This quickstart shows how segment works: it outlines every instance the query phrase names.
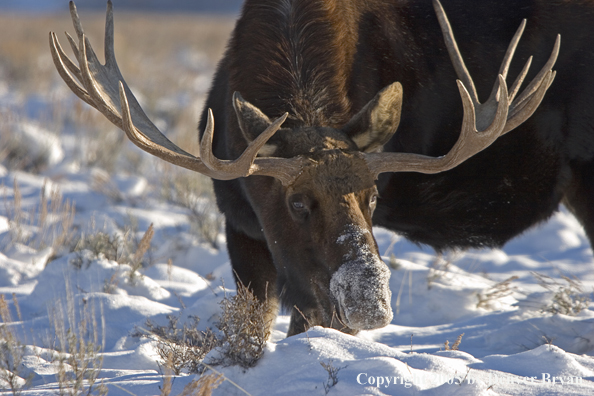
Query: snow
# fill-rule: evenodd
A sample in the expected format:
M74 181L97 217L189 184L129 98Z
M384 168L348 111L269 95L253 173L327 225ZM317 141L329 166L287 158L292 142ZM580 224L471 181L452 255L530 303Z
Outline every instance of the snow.
M550 303L553 294L540 286L530 272L537 271L558 279L561 274L578 278L587 296L594 285L591 250L579 223L564 208L548 222L510 242L503 250L455 252L439 259L431 250L417 247L389 231L375 227L374 234L385 263L382 278L389 281L394 318L388 326L353 336L315 326L306 333L285 339L289 318L280 314L263 357L254 368L222 367L214 368L252 395L282 395L325 394L329 375L322 363L338 369L338 382L328 390L330 395L372 395L417 394L430 395L569 394L582 395L594 393L594 312L590 307L575 316L542 312L542 307ZM222 297L235 293L233 279L224 245L218 251L189 233L189 220L180 207L155 199L150 186L152 181L143 176L84 169L63 174L50 185L59 187L65 198L76 200L76 227L83 229L91 220L108 234L115 231L131 217L136 218L140 234L153 222L156 232L152 243L155 262L131 278L131 267L88 252L65 252L54 260L52 247L36 249L22 244L10 244L10 204L0 209L0 291L10 303L12 315L17 317L11 294L16 292L22 318L13 329L27 346L21 376L33 375L29 394L54 395L58 386L50 346L52 315L68 315L68 306L92 305L98 321L104 323L102 378L111 395L139 395L158 394L163 378L154 341L133 336L135 329L144 328L147 319L164 326L167 315L179 316L182 322L192 314L201 318L199 328L213 327L218 317ZM14 196L13 181L16 177L25 212L39 205L39 193L51 169L44 174L6 171L0 179L8 203ZM519 276L510 292L490 302L487 307L477 307L478 296L512 275ZM92 188L98 173L120 193L118 200ZM245 394L229 381L225 381L214 394ZM337 244L362 239L361 233L351 230L338 238ZM184 374L173 383L175 393L196 376ZM444 341L452 343L464 332L459 351L445 350ZM68 170L67 155L54 165ZM71 152L68 147L61 147L56 152ZM354 262L365 258L354 252ZM77 260L83 263L78 270L72 262Z
M391 273L385 264L372 251L364 235L370 232L351 223L337 239L336 244L348 244L350 248L348 253L344 256L345 261L332 276L330 283L331 296L336 299L342 317L350 328L362 330L372 329L385 326L393 320L393 315L390 304L391 298L391 291L389 285L389 281Z
M353 263L366 262L375 272L377 295L389 299L394 318L388 326L352 336L318 327L285 339L290 317L279 314L263 357L254 368L213 367L227 378L214 395L244 395L237 385L252 395L507 395L594 395L594 312L592 304L584 302L585 309L573 316L547 311L556 292L542 287L532 272L544 274L559 282L557 290L568 285L562 276L580 280L581 290L574 290L573 297L590 297L594 286L593 254L581 225L566 209L562 208L551 219L508 243L504 249L451 252L440 258L430 249L419 247L382 228L373 229L385 265L369 259L368 246L350 253ZM32 156L44 156L47 167L37 174L0 165L0 289L15 322L7 325L27 348L18 375L32 379L26 395L55 395L59 391L55 353L57 322L75 328L83 318L95 318L103 359L100 379L113 395L159 395L164 376L155 341L134 335L147 327L147 321L166 326L169 316L179 317L180 325L198 315L200 330L216 326L222 299L236 292L223 232L217 239L220 250L193 234L188 209L159 197L159 167L147 156L137 172L109 172L80 162L80 136L73 130L47 131L34 118L47 113L43 108L50 100L41 94L26 102L35 104L31 117L11 121L12 132L19 135ZM139 240L152 223L155 231L147 265L136 271L130 263L120 263L88 250L70 252L69 247L35 246L13 240L15 179L22 196L22 212L28 215L38 210L44 183L48 192L56 186L64 198L76 203L76 214L70 231L125 236L124 226L136 223L129 235ZM361 269L351 266L338 273L332 283L350 288ZM365 232L352 227L338 237L336 243L362 243ZM196 375L184 373L175 379L172 394L178 394ZM0 105L7 106L16 94L0 89ZM40 226L28 222L21 227L33 236L43 231ZM458 350L445 350L446 340L450 346L464 333ZM327 368L334 368L338 382L332 386ZM365 293L356 293L355 299L364 300ZM515 276L508 286L499 283ZM201 74L200 85L210 79Z

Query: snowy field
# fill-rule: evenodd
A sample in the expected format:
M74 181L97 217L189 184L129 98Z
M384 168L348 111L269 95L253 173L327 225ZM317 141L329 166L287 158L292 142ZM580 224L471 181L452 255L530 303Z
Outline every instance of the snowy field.
M0 43L0 291L0 312L3 318L0 379L9 379L8 366L17 376L10 381L27 395L70 394L63 384L85 388L96 377L94 395L104 386L111 395L177 395L198 376L184 369L174 378L160 355L158 336L140 337L153 327L167 326L170 317L177 318L177 329L199 317L198 330L216 329L223 299L236 294L220 218L214 208L208 180L171 167L137 150L112 126L72 95L53 70L47 46L47 31L72 31L65 17L22 20L0 16L0 29L12 29L9 38ZM564 208L549 221L510 242L503 250L452 252L438 258L432 250L417 247L388 230L373 229L383 257L391 269L393 322L383 329L363 332L356 337L316 326L304 334L285 339L289 318L280 314L261 360L253 368L215 366L224 379L213 395L594 395L594 313L591 302L594 279L592 250L579 223ZM131 17L123 27L116 12L116 47L123 73L152 117L180 146L196 151L195 126L213 71L233 22L226 20L205 21L198 27L188 18ZM83 18L100 53L101 15ZM71 374L86 373L87 381L74 385ZM0 382L1 394L15 394L6 382ZM15 28L24 24L36 27L30 35ZM207 363L220 353L214 350L204 359ZM160 47L152 52L149 42Z

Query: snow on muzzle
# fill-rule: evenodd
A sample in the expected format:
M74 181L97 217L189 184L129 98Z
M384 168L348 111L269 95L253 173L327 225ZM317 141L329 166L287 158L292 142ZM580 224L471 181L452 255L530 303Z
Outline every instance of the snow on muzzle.
M389 324L394 316L391 307L391 291L389 287L389 281L391 272L383 261L369 249L369 245L365 243L363 245L359 244L353 259L345 261L333 275L330 284L330 291L337 303L341 318L349 328L360 330L369 330L383 327ZM341 236L337 243L347 243L346 239ZM347 242L361 242L360 236L353 239Z

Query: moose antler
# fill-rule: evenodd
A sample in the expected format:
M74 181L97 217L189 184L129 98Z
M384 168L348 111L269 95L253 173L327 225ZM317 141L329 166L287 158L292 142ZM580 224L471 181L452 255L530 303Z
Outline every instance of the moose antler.
M212 152L212 141L214 130L214 116L209 108L206 128L200 144L200 157L195 157L180 148L165 137L147 116L123 79L115 58L114 47L114 29L112 3L108 0L105 35L105 65L101 64L84 33L74 2L70 1L70 12L78 39L78 46L70 35L66 34L79 66L70 60L61 47L54 32L50 32L50 45L53 61L61 77L77 96L100 112L117 127L125 131L130 140L143 150L171 163L203 174L215 179L227 180L254 175L272 176L278 179L286 186L299 174L305 160L301 157L289 158L256 158L258 152L272 135L277 131L285 120L288 114L283 115L276 120L249 145L237 160L219 160Z
M209 108L206 128L200 144L200 157L196 157L181 149L164 136L146 115L124 80L115 59L114 46L114 29L112 3L108 0L105 35L105 65L101 64L84 33L74 3L70 1L70 11L78 39L78 45L70 35L66 34L79 66L70 60L61 47L54 32L50 33L50 48L55 65L60 75L73 92L84 101L99 111L115 125L126 132L131 141L143 150L171 163L206 175L214 179L227 180L254 175L272 176L281 181L284 186L291 184L300 173L308 160L301 156L290 158L256 158L259 151L286 119L286 114L274 121L269 127L250 143L241 156L234 160L221 160L215 157L212 151L212 141L214 130L214 118ZM525 90L515 98L531 64L531 57L515 82L509 95L505 81L510 63L525 25L524 20L511 42L501 66L499 75L489 99L483 104L479 103L474 84L464 64L445 13L439 2L434 0L434 5L451 58L459 78L457 82L462 99L464 111L463 125L459 139L447 155L437 158L408 153L374 153L362 154L375 178L382 172L412 171L426 173L436 173L451 169L488 146L500 136L521 124L535 111L556 74L552 70L559 50L560 40L558 36L549 60Z
M409 153L373 153L364 155L371 172L377 177L381 173L411 171L430 174L442 172L453 168L489 146L500 136L514 129L531 116L539 105L555 76L555 72L551 70L556 60L560 45L560 36L558 35L549 60L521 94L515 98L531 64L532 56L527 62L522 71L513 84L509 94L505 81L511 61L526 24L524 19L510 44L500 67L499 74L489 98L483 105L479 102L474 83L465 65L457 45L450 25L442 6L438 0L432 0L439 21L447 48L454 67L459 78L457 82L463 104L464 118L459 138L448 154L441 157L431 157Z

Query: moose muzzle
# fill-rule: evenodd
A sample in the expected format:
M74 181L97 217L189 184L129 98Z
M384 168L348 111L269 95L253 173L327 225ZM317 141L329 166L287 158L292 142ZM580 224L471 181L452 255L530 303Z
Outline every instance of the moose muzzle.
M391 307L391 291L389 287L389 281L391 273L384 262L375 255L369 252L354 260L348 261L339 267L332 277L330 284L330 291L338 306L341 318L349 328L360 330L369 330L383 327L389 324L394 316Z

